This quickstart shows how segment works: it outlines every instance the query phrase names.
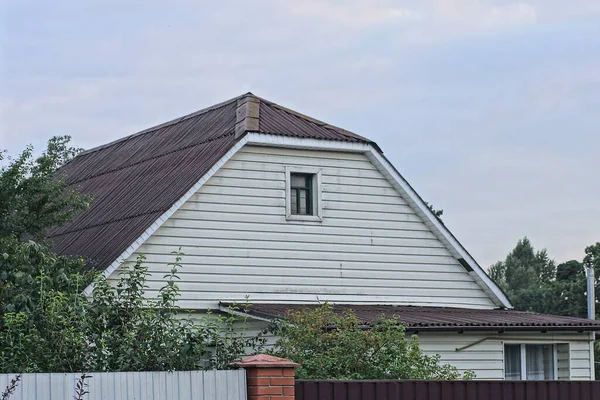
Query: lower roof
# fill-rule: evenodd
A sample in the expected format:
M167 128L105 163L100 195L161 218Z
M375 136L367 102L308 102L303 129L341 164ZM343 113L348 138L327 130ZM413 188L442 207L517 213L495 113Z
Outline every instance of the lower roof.
M331 304L335 313L340 313L351 309L362 323L367 324L373 323L383 317L395 319L399 322L404 323L409 331L491 331L495 332L520 331L573 331L577 332L590 331L600 331L600 321L581 318L499 309L490 310L457 308L383 305ZM251 316L268 319L285 319L286 313L319 307L319 304L251 304L244 311ZM224 307L234 306L230 303L220 303Z

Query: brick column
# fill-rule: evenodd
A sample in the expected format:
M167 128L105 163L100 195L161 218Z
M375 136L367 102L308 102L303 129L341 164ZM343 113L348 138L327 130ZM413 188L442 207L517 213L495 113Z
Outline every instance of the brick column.
M295 368L300 365L285 359L263 354L258 355L247 357L234 364L245 369L246 368L248 400L295 400Z

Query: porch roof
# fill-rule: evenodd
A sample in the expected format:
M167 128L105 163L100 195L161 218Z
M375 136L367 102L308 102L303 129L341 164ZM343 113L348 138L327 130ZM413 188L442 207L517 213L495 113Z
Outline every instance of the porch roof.
M337 314L351 309L363 324L371 324L383 317L395 319L399 322L404 323L409 331L494 331L498 332L511 331L573 331L577 332L592 331L600 331L600 321L581 318L499 309L478 309L392 305L356 304L330 304ZM267 319L285 319L286 313L315 308L319 304L269 304L252 304L244 307L244 312L252 316ZM232 307L232 303L221 303L222 308Z

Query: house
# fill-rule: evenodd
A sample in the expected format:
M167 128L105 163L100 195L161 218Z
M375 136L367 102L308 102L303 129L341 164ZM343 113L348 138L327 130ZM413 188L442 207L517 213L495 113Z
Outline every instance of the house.
M462 370L473 370L479 379L593 379L593 333L600 328L600 321L510 311L510 301L386 158L378 145L366 138L316 120L248 93L236 98L84 152L63 167L69 185L94 196L90 208L67 225L54 230L51 235L57 252L86 257L111 280L116 279L121 264L145 253L150 273L149 294L154 296L163 283L172 251L181 246L186 254L180 275L181 306L199 312L219 308L226 313L228 303L243 301L247 295L254 306L248 311L258 328L283 315L287 309L328 301L340 309L350 306L365 323L385 314L405 322L410 332L419 334L423 349Z

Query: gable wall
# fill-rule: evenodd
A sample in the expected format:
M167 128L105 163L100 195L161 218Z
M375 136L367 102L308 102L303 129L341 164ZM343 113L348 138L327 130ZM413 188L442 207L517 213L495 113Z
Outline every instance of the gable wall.
M182 246L184 267L180 272L181 306L194 309L215 308L219 300L239 301L248 296L251 302L313 302L320 301L403 304L493 308L494 304L363 154L245 146L140 247L137 253L145 253L151 275L149 295L155 295L173 257L170 252ZM322 173L323 223L290 221L285 220L285 165L321 167ZM117 277L118 270L110 278Z
M586 333L525 333L511 332L500 335L489 333L476 334L472 333L459 334L455 333L423 333L419 335L419 341L424 352L432 355L439 354L441 358L439 362L454 365L462 372L469 370L475 371L478 379L504 379L504 343L549 344L568 344L569 355L563 355L566 360L558 362L556 366L567 369L567 371L558 371L560 379L568 379L568 366L570 365L571 380L591 380L591 365L593 361L593 351L590 353L590 342L586 341L590 336ZM487 337L493 337L497 339L487 340L461 351L456 351L456 349L473 343Z

